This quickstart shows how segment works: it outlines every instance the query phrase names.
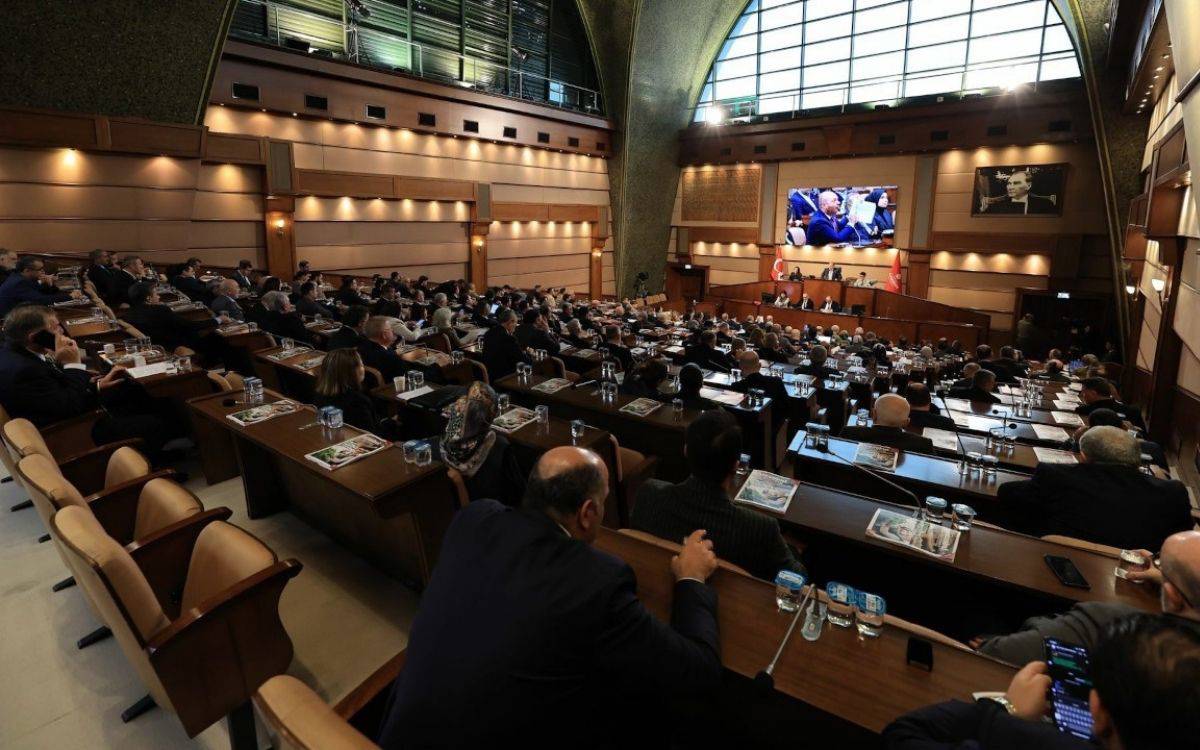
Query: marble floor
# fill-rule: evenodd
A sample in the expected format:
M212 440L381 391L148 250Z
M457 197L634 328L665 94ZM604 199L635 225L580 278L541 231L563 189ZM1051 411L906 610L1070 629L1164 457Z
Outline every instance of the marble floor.
M228 748L228 734L222 721L190 740L172 714L157 708L124 725L119 713L147 692L112 638L78 651L74 641L99 626L77 587L53 594L50 586L68 575L53 546L35 541L45 531L34 509L11 512L7 508L25 497L16 482L0 484L0 749L17 750L40 748L118 748L125 750L184 748ZM253 522L246 518L240 479L206 487L197 466L191 466L188 486L208 508L227 506L233 510L232 522L256 534L282 559L295 558L305 567L287 586L281 601L282 619L296 647L291 673L306 682L331 703L339 700L406 644L418 596L290 514L283 513Z

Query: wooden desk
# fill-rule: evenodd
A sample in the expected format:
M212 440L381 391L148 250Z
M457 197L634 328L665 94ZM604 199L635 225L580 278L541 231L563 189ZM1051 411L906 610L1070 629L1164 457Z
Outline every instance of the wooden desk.
M1030 423L1006 420L1000 417L983 414L971 414L947 409L938 399L934 401L941 406L943 414L950 417L957 425L960 433L970 433L980 435L986 435L994 428L1005 427L1016 436L1019 442L1050 447L1062 448L1062 440L1044 439L1040 438ZM1072 430L1062 427L1069 435Z
M963 476L958 473L958 461L916 453L900 451L895 471L878 473L883 477L913 492L923 502L925 495L943 497L950 503L965 503L974 508L982 519L995 518L997 514L996 494L999 486L1007 482L1029 479L1025 474L999 469L994 477L986 478L980 473ZM794 476L799 479L885 499L911 506L912 500L888 486L884 481L845 463L852 461L859 445L857 441L829 438L829 452L846 460L840 461L826 453L815 450L804 443L806 435L802 430L794 437L788 450L794 461Z
M1032 409L1030 414L1024 415L1018 415L1014 407L1001 404L992 404L974 401L969 401L951 397L940 400L940 405L950 412L994 417L1008 421L1029 424L1039 424L1060 427L1070 432L1080 425L1061 423L1054 418L1054 411L1042 409ZM1068 414L1075 414L1069 410Z
M256 519L288 508L399 579L419 586L427 582L445 531L459 502L440 462L422 468L404 462L399 446L394 446L331 472L306 459L304 455L362 432L349 426L332 432L320 427L305 427L316 420L311 408L243 428L225 417L246 408L242 392L212 394L188 401L208 482L228 479L230 457L234 458L244 486L248 515ZM268 390L264 402L280 401L282 395Z
M896 717L922 706L951 699L969 700L973 690L1005 690L1016 670L992 658L933 643L935 669L930 673L905 663L909 633L889 624L879 638L861 639L853 628L837 628L826 623L818 642L805 641L796 631L784 650L773 674L777 691L873 732L879 732ZM750 679L770 662L792 619L776 609L773 584L721 569L709 581L717 593L722 662L726 669ZM636 572L639 598L654 615L669 623L674 582L669 563L673 551L602 528L596 547L624 559Z

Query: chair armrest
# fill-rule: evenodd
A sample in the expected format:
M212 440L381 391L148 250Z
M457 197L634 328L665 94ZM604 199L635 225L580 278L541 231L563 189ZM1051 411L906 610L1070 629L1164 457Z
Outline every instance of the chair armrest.
M194 546L199 535L213 521L226 521L233 514L229 508L221 507L200 512L157 531L142 539L135 540L125 547L147 580L164 610L170 618L177 616L182 592L185 583Z
M54 423L38 429L53 455L72 455L94 448L94 442L91 437L92 427L106 413L102 410L96 409Z
M59 469L65 478L85 494L101 491L104 487L105 476L109 460L115 451L123 447L140 447L143 442L139 437L106 444L57 461Z
M161 470L102 490L85 497L84 501L88 505L107 534L123 545L132 541L140 494L146 483L155 478L172 478L178 475L172 470Z
M268 679L286 671L293 657L293 645L279 617L279 599L287 582L301 571L301 563L289 559L275 564L243 580L183 613L168 626L152 637L146 646L151 665L175 708L186 732L192 736L248 701L256 689Z
M623 474L620 485L621 493L619 508L620 520L623 525L627 525L632 517L633 505L639 488L646 479L651 478L655 475L658 462L658 456L647 456L640 464L634 467L622 467Z
M406 660L406 648L398 653L381 666L333 707L336 714L349 722L364 708L385 691L389 690L402 671Z

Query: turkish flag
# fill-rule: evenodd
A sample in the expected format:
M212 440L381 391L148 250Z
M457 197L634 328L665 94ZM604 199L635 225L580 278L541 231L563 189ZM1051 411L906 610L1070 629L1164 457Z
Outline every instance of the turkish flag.
M771 274L772 280L779 281L784 279L786 275L786 266L782 254L782 246L776 244L775 259L772 266Z
M901 281L902 275L901 265L899 251L897 250L894 257L892 267L889 273L885 288L886 291L900 293L902 289Z

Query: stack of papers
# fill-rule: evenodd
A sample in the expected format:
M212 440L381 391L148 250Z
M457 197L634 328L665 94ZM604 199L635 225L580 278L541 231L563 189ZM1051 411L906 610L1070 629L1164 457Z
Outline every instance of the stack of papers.
M765 509L780 514L786 513L792 499L796 493L798 482L780 475L761 470L753 470L735 497L733 502Z

